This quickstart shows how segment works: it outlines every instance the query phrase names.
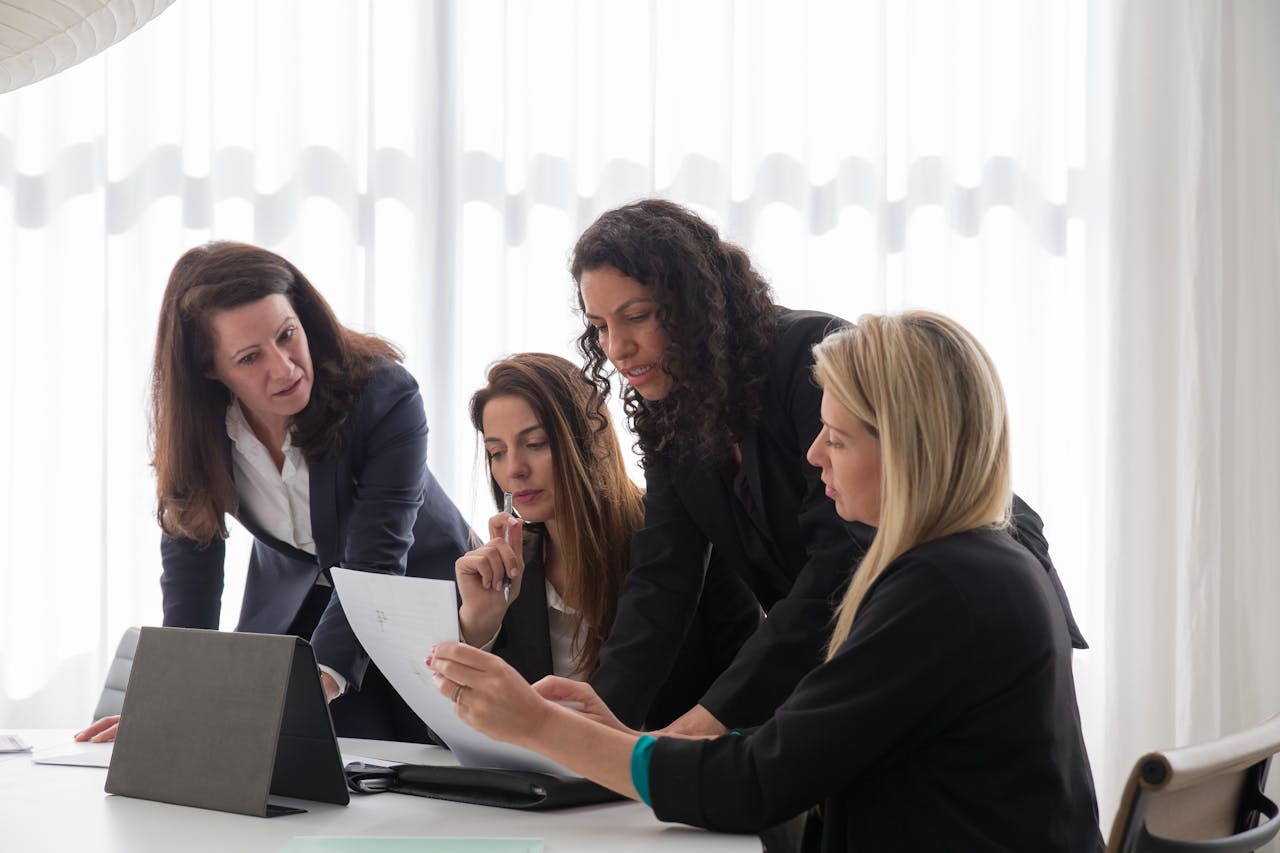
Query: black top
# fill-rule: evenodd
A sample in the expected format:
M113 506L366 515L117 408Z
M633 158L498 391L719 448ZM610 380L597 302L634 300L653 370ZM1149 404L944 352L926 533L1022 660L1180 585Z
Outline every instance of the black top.
M754 732L704 741L659 738L650 765L650 796L658 817L723 831L758 831L823 802L823 851L1101 851L1096 801L1074 693L1070 632L1055 589L1038 562L1006 533L987 529L955 535L917 547L890 564L869 591L838 654L804 678L772 720Z
M690 708L729 663L738 649L758 626L761 617L759 608L748 590L736 578L727 577L720 586L724 594L702 601L666 680L660 687L644 724L651 729L663 727ZM525 566L519 595L508 608L492 651L510 664L529 682L534 682L553 672L544 571L546 531L542 524L530 524L525 527L524 547Z
M739 438L742 463L678 465L662 457L646 468L645 522L633 541L632 563L613 630L592 683L614 713L631 726L639 725L679 648L702 594L720 596L720 578L738 576L749 586L768 616L731 665L702 696L701 703L729 728L757 725L768 719L806 673L821 661L833 608L873 536L873 528L840 520L815 468L804 457L820 430L821 392L812 378L812 346L846 322L825 313L780 309L760 423ZM1084 646L1048 553L1039 516L1015 497L1016 536L1040 560L1059 601L1075 645ZM723 572L704 575L708 565Z

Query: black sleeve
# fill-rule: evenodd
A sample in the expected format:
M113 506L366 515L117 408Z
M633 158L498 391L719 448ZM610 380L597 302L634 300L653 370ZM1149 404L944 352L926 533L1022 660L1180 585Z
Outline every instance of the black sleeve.
M162 534L161 540L163 623L164 627L180 627L218 630L220 621L220 608L224 579L225 541L217 537L205 547L189 539L175 538Z
M1073 647L1077 649L1085 649L1089 648L1074 618L1067 595L1049 555L1049 546L1043 531L1043 522L1039 515L1018 496L1014 494L1012 509L1014 528L1013 532L1014 538L1030 551L1044 569L1048 577L1063 611Z
M933 572L904 563L889 569L865 601L849 636L834 658L807 675L770 721L750 734L699 741L661 737L655 746L650 767L650 797L657 817L722 831L749 832L775 825L848 786L903 741L934 725L928 718L963 678L972 648L970 618L962 599L949 584L937 582Z
M800 680L822 661L830 633L833 612L863 551L852 533L848 533L846 543L815 550L788 595L776 603L726 671L718 678L700 701L726 727L739 729L764 723L791 694Z
M789 464L804 477L797 521L805 547L805 563L797 569L791 590L768 610L767 617L728 669L704 696L702 704L719 720L731 728L761 724L789 696L799 681L822 660L830 630L832 612L875 532L868 526L844 522L837 514L821 480L821 472L807 461L806 454L821 429L821 391L812 378L812 346L831 328L830 318L820 317L796 326L791 333L799 340L782 342L778 352L790 354L789 361L776 365L773 379L785 417L786 430L777 443L790 453Z
M413 528L423 501L426 474L427 426L422 400L415 381L399 365L377 372L363 394L353 433L351 452L358 463L355 467L355 495L346 537L346 550L340 565L344 568L390 574L405 575L407 555L413 540ZM318 662L337 670L358 687L369 662L366 654L356 639L335 592L310 638Z
M646 470L645 521L632 541L632 565L626 579L609 639L601 651L599 666L590 683L618 718L631 727L641 726L655 695L666 681L695 614L702 589L709 550L709 542L693 522L673 488L666 465L660 462Z

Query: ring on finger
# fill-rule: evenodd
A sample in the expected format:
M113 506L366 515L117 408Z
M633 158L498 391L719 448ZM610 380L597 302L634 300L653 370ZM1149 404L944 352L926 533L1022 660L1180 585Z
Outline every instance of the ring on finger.
M459 700L460 696L466 685L458 684L453 693L451 699L452 703L457 704Z

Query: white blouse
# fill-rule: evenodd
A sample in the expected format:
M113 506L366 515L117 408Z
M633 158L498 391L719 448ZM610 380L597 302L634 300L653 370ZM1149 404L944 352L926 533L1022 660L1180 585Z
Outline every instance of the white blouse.
M232 458L237 492L241 509L246 512L268 533L279 540L312 555L317 554L312 534L309 501L309 468L303 452L292 443L292 433L287 434L283 448L284 460L282 469L278 470L267 449L252 430L237 400L233 400L226 413L226 430L233 444Z
M309 468L302 450L292 444L292 432L287 434L283 447L284 461L282 468L278 470L267 449L251 428L237 400L233 399L227 410L225 421L226 431L233 444L232 460L236 490L241 511L246 512L271 536L308 554L316 555L310 516ZM347 679L328 666L318 665L321 671L329 673L338 685L340 694L346 691ZM316 586L331 587L330 582L321 573L316 580Z

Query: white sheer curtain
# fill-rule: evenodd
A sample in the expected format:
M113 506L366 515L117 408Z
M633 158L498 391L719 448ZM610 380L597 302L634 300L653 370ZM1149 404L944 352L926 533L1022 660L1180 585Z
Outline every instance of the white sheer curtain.
M1274 564L1280 549L1280 340L1280 56L1280 5L1262 0L1212 3L1148 1L1124 4L1114 12L1114 119L1108 232L1107 299L1110 392L1102 415L1106 428L1105 558L1096 568L1106 631L1099 662L1105 674L1105 736L1094 745L1095 774L1116 785L1135 758L1147 749L1202 740L1251 725L1280 711L1280 678L1273 658L1280 645L1280 575Z
M115 639L126 625L159 621L158 561L145 438L146 375L156 308L169 266L184 248L212 237L256 241L292 258L352 325L375 330L404 346L427 400L433 470L477 523L486 513L464 402L492 358L531 348L569 355L578 329L565 262L576 235L602 210L642 195L664 194L699 210L752 253L785 304L847 315L922 305L952 314L980 334L1000 365L1013 412L1016 488L1044 515L1053 552L1093 650L1077 655L1079 691L1106 824L1124 771L1140 750L1215 734L1280 707L1273 677L1259 678L1277 581L1262 556L1275 551L1276 481L1276 270L1276 8L1263 3L881 2L411 2L184 0L106 55L0 100L0 310L7 331L0 373L0 538L10 545L0 576L0 725L75 725L89 712ZM231 557L223 625L234 625L244 560Z

